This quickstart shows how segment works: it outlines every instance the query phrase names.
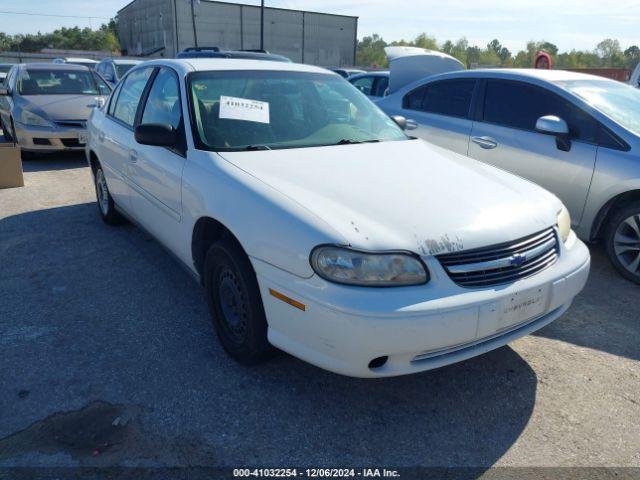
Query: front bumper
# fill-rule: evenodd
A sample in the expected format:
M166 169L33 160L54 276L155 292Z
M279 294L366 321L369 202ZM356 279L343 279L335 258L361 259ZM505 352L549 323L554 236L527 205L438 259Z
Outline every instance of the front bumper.
M316 276L306 279L297 277L254 258L252 262L256 271L269 326L268 339L274 346L317 366L341 374L359 377L384 377L420 372L466 359L497 348L547 325L564 313L586 282L590 266L590 257L587 247L573 235L562 248L559 259L553 266L531 277L503 286L480 289L467 289L454 284L435 258L424 258L432 277L428 285L381 289L345 286L327 282ZM533 317L511 324L502 323L500 306L522 293L537 290L546 292L544 309ZM304 311L284 302L272 294L272 289L303 304ZM369 361L380 357L388 357L385 364L377 368L369 368Z
M52 128L27 125L17 122L15 122L14 126L17 139L22 150L33 152L76 151L81 151L85 149L85 144L79 142L79 136L87 134L86 128L80 127L67 127L56 125Z

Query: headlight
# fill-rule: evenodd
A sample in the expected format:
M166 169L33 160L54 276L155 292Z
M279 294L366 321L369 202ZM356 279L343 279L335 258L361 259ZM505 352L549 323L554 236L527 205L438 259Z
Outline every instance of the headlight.
M28 125L46 127L52 126L48 120L37 114L28 110L22 110L21 115L21 123Z
M424 284L429 280L428 271L418 257L409 253L395 252L365 252L344 247L326 245L317 247L312 251L310 260L313 270L320 276L329 281L343 284L378 287L402 286Z
M557 224L560 236L563 243L567 241L568 238L571 231L571 221L569 212L564 204L557 217Z

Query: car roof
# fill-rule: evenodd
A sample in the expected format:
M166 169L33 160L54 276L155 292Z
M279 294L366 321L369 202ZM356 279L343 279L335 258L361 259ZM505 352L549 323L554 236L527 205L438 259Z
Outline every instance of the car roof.
M360 73L353 75L349 76L349 80L351 80L359 78L368 76L381 77L389 77L389 71L372 71L368 72Z
M134 65L143 62L143 60L134 59L118 58L106 58L100 61L103 62L112 62L115 64L132 64Z
M497 68L493 69L484 69L464 70L444 73L439 75L434 75L433 79L437 78L454 77L458 78L465 77L496 78L506 78L504 79L515 78L524 80L533 79L553 83L574 80L592 80L597 79L605 81L613 81L613 80L584 73L562 70L526 69L518 69L514 68L508 69Z
M189 58L187 59L161 59L144 62L144 66L163 65L171 67L184 74L196 71L222 71L245 70L282 71L317 73L339 76L337 74L321 67L290 62L282 62L266 60L232 59L234 58Z
M76 64L70 63L49 63L41 62L39 63L27 63L19 64L19 67L22 68L32 70L63 70L68 71L70 70L87 71L90 69L83 65Z
M64 57L65 62L75 62L94 63L98 63L98 61L92 59L79 57Z

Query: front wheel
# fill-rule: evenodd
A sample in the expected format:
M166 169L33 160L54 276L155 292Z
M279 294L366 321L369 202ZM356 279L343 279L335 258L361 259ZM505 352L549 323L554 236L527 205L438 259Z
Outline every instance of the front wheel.
M98 165L95 172L95 185L98 209L101 217L104 222L109 225L116 225L121 223L125 220L117 210L116 210L114 201L110 194L104 173L100 165Z
M267 340L267 322L255 273L246 254L234 239L227 235L210 247L206 257L204 275L205 292L216 333L225 351L239 363L247 365L260 363L271 355L273 348Z
M606 236L606 250L610 260L616 269L626 278L640 285L640 201L636 201L616 211L609 221Z

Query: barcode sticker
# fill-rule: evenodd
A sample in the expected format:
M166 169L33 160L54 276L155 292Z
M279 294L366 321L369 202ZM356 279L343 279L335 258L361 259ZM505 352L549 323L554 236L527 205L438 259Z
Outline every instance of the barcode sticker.
M235 97L221 96L220 103L219 118L224 119L229 119L240 120L270 124L269 107L269 103L250 99L239 98Z

